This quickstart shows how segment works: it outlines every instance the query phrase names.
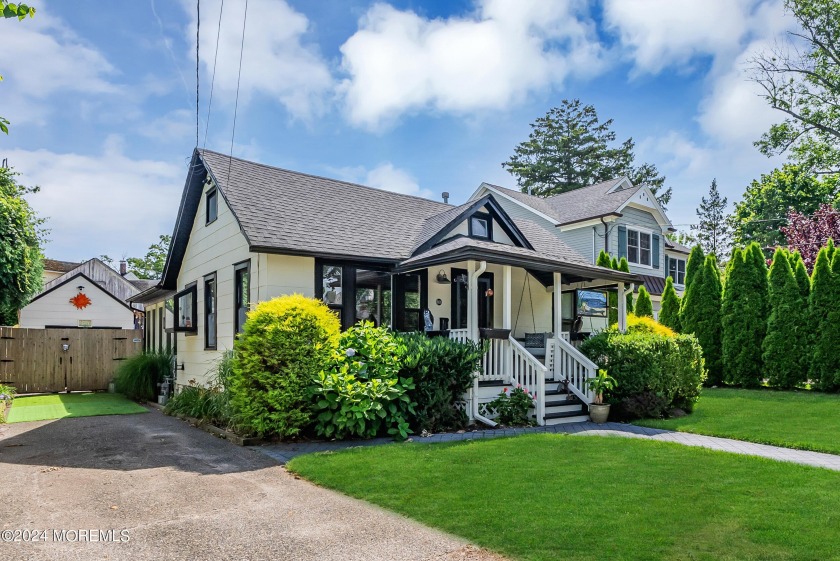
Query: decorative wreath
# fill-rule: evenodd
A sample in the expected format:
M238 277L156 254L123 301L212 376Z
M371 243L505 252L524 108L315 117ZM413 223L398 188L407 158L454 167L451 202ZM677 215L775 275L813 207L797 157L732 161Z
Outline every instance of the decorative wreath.
M75 296L68 301L76 307L76 308L81 310L91 304L92 302L88 296L81 292Z

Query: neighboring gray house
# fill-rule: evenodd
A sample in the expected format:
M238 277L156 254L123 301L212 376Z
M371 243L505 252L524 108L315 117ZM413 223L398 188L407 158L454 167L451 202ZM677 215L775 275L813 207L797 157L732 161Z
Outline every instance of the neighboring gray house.
M638 275L651 294L655 316L659 310L666 277L670 274L674 279L678 294L682 292L686 260L689 248L669 240L664 235L674 229L664 210L648 187L643 185L634 186L626 176L546 198L538 197L484 182L472 196L471 201L492 194L510 216L536 222L594 265L601 250L606 250L611 256L627 258L631 272Z

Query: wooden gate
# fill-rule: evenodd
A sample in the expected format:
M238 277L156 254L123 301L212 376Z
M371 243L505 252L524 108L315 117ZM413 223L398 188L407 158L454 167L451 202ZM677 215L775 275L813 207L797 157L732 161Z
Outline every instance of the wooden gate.
M0 382L14 386L19 393L89 390L106 390L121 361L142 351L142 330L102 329L80 329L58 328L35 329L0 327Z

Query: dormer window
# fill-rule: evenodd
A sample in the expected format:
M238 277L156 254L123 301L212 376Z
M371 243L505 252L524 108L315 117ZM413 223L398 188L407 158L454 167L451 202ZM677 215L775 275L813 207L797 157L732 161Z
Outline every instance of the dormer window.
M207 193L206 198L206 224L210 224L216 220L218 215L218 191L215 189L213 189Z
M469 223L469 236L473 238L484 239L488 240L492 239L492 224L490 215L486 214L476 214L471 217Z

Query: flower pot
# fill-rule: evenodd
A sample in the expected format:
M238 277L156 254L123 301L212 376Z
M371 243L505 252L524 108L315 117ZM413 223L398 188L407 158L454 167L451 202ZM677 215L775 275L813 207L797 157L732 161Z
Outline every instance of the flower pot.
M609 416L610 406L609 404L589 404L589 414L591 421L595 423L600 424L607 422Z

